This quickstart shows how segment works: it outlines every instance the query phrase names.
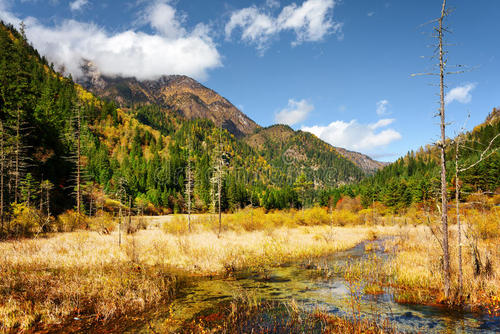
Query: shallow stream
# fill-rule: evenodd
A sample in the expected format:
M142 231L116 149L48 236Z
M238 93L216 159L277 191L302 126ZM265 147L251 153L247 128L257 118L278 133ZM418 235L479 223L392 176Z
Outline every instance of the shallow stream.
M305 262L293 263L263 272L237 272L232 277L212 279L206 278L195 279L181 291L180 297L163 309L156 309L145 322L127 329L129 333L151 333L152 327L155 332L174 332L180 329L184 324L207 310L215 310L224 302L229 304L235 297L242 296L258 301L276 301L289 302L294 301L303 308L311 311L318 309L336 315L348 317L353 314L351 304L351 289L341 273L341 268L349 261L361 260L375 253L382 261L386 261L388 256L383 249L383 241L361 243L352 249L315 261L314 264L320 263L323 269L335 273L325 276L320 275L317 266ZM391 289L384 289L383 293L375 295L360 294L360 304L361 316L387 320L400 331L428 333L500 333L500 318L492 318L486 315L463 312L450 311L438 306L411 305L396 303ZM376 250L367 251L364 247Z

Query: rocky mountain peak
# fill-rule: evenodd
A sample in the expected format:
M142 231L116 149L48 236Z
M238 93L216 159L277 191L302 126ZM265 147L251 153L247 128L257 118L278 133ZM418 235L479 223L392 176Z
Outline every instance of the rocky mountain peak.
M211 120L218 126L222 126L237 137L241 137L253 133L259 126L252 120L238 109L229 101L214 91L204 86L195 80L185 75L166 75L154 80L138 80L134 78L114 77L102 75L92 62L86 61L82 67L84 75L78 82L84 87L99 96L115 100L121 107L128 107L139 104L156 104L177 111L189 120L198 118Z

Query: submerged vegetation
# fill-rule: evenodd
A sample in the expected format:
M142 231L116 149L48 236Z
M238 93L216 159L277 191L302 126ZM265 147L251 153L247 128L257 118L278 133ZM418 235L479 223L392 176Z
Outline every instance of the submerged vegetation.
M192 321L183 325L179 333L241 333L250 328L257 333L364 333L371 334L398 333L387 320L379 322L369 319L359 319L355 321L351 319L330 314L319 309L312 311L304 310L294 301L283 303L258 303L254 304L247 301L237 299L228 307L221 305L216 312L205 315L200 315Z

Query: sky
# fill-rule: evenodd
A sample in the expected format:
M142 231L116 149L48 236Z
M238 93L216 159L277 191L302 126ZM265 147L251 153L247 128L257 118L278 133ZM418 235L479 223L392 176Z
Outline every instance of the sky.
M134 76L140 79L155 79L162 75L181 74L190 76L222 95L260 125L265 126L280 123L313 133L330 144L361 152L381 161L393 161L407 152L437 141L440 127L436 116L439 99L438 77L430 75L411 76L416 73L435 72L434 46L436 42L431 35L434 20L440 15L440 0L210 0L137 0L133 1L61 0L0 0L0 19L18 26L21 21L25 23L27 37L34 46L60 69L76 78L81 75L80 65L83 59L92 60L103 73L109 75ZM448 125L447 135L453 137L463 128L469 130L484 120L493 107L500 107L500 44L498 38L500 31L500 0L448 0L448 6L452 11L446 22L449 72L465 69L464 73L449 75L446 79L446 109Z

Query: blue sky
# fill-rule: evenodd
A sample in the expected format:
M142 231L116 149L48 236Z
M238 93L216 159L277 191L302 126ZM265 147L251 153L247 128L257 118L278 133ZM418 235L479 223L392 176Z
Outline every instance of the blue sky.
M103 73L114 75L131 75L146 79L165 74L184 74L192 76L227 98L258 123L265 126L279 122L312 132L331 144L362 152L380 160L391 161L411 150L437 140L438 120L432 116L437 111L437 78L428 76L411 77L412 73L432 71L433 40L429 35L432 25L421 25L439 16L440 0L289 0L229 1L207 0L109 1L83 0L68 1L56 0L0 0L0 18L18 25L21 19L26 23L28 39L58 67L62 65L77 78L82 57L94 61ZM449 64L467 65L472 69L463 74L448 77L447 102L448 135L453 137L470 112L471 117L467 124L468 129L483 121L492 108L500 105L500 44L498 38L500 31L500 0L448 0L449 7L454 9L447 23L453 32L449 37Z

